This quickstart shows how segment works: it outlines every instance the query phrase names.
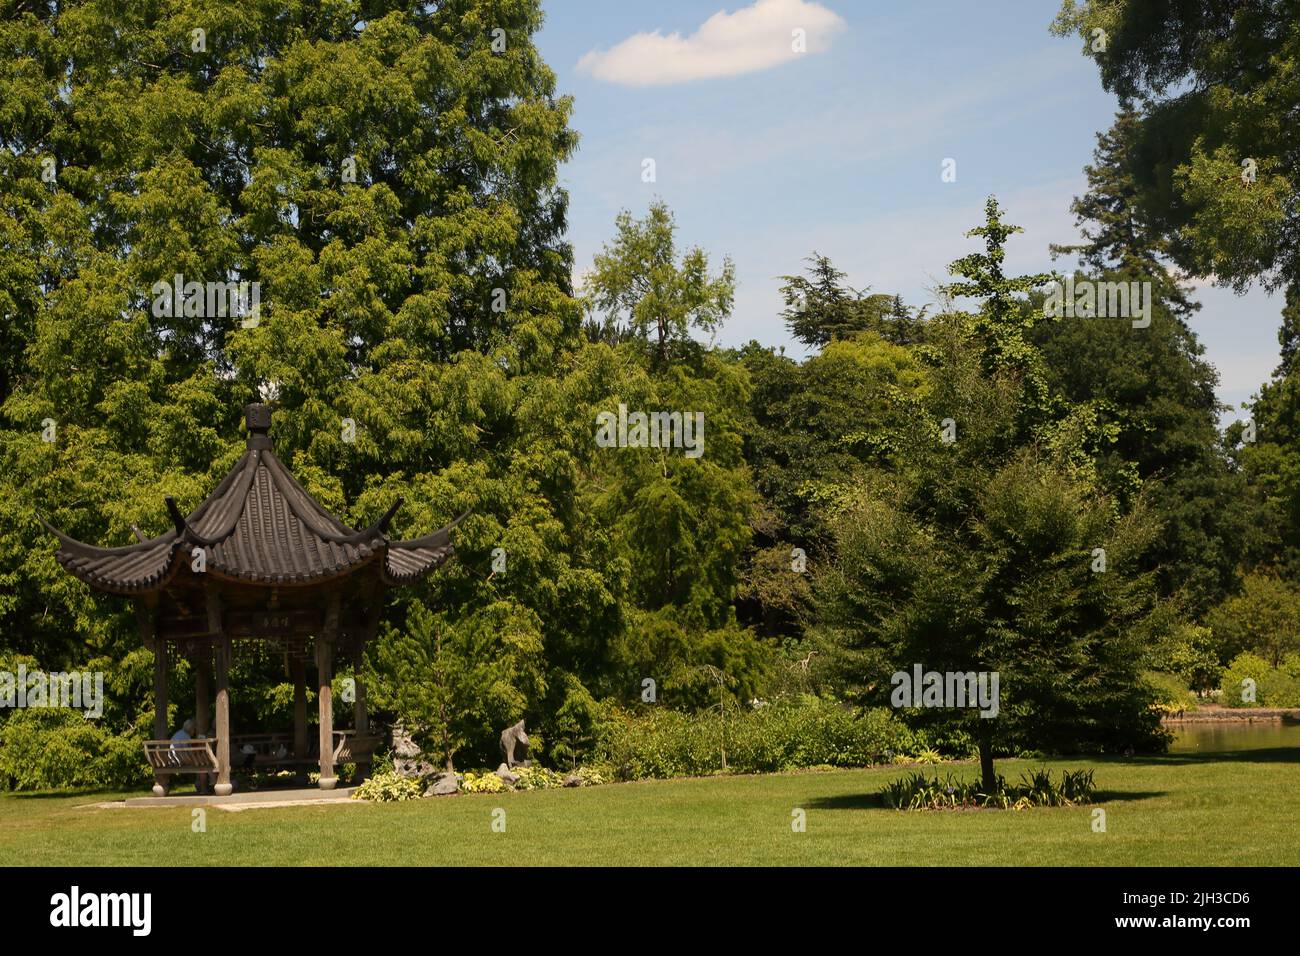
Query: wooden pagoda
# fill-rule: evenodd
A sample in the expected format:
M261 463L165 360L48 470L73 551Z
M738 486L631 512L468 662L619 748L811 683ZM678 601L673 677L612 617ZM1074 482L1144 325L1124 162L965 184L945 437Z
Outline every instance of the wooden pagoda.
M172 776L184 773L214 775L217 796L231 793L232 752L240 767L319 767L319 788L333 789L341 762L367 764L379 739L370 732L360 665L364 649L377 633L387 588L413 583L439 566L453 553L449 535L461 519L424 538L392 542L385 533L401 499L375 524L361 531L347 527L310 496L275 455L270 437L271 408L255 403L246 407L247 452L207 499L185 517L170 496L165 500L174 526L163 535L121 547L105 548L76 541L42 520L60 543L55 557L67 571L100 592L132 597L143 641L155 654L153 739L144 746L155 777L154 794L165 795ZM294 685L293 734L231 734L229 671L235 653L260 650L284 654ZM167 695L169 669L181 657L189 658L195 675L196 733L191 741L168 740ZM352 659L356 673L353 730L335 730L331 686L334 659ZM315 658L319 727L318 740L309 740L306 689L308 658ZM211 690L215 689L215 727L210 727Z

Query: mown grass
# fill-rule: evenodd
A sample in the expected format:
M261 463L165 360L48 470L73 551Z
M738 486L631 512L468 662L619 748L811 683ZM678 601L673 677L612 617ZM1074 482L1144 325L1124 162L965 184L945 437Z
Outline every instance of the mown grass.
M1107 832L1093 832L1091 806L1020 811L899 812L882 808L873 797L884 783L909 771L898 767L791 774L654 781L579 789L435 798L400 804L329 805L229 812L208 808L205 833L193 833L190 808L104 809L83 806L114 794L0 796L0 856L10 865L565 865L1300 865L1300 751L1279 749L1138 759L1000 761L998 769L1011 780L1035 766L1094 769ZM792 832L792 810L806 811L807 832ZM506 832L492 832L493 810L505 809ZM975 766L928 768L974 775Z

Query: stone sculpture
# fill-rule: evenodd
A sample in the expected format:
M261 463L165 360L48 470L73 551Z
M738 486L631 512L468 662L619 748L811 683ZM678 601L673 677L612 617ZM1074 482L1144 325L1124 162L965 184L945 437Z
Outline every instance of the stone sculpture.
M528 755L528 749L529 739L524 727L524 720L521 719L518 723L508 728L502 732L500 742L507 769L517 766L529 766Z

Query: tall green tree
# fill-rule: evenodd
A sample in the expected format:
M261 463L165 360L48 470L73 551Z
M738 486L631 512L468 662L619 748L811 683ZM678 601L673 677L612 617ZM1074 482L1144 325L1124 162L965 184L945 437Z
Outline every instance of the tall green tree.
M847 284L847 274L838 269L827 256L815 252L806 260L809 264L804 275L785 275L780 290L785 306L782 315L792 335L808 346L822 348L834 340L850 338L862 332L873 332L896 344L907 345L919 340L923 329L924 311L907 307L900 296L869 292L869 288L857 289Z
M1293 0L1270 0L1149 3L1144 0L1065 0L1052 28L1059 35L1077 34L1083 41L1083 52L1096 62L1104 87L1126 104L1140 105L1140 119L1133 124L1130 140L1145 217L1170 239L1170 250L1179 265L1196 276L1215 276L1241 290L1257 279L1270 289L1282 288L1300 276L1300 254L1297 191L1300 179L1291 118L1300 102L1294 76L1300 52L1300 20Z
M1095 275L1113 273L1152 284L1152 298L1184 321L1201 307L1189 297L1190 290L1170 272L1171 243L1141 204L1134 143L1141 120L1138 112L1131 108L1119 111L1110 129L1099 133L1092 163L1084 166L1088 187L1086 194L1074 198L1070 208L1085 239L1080 244L1052 244L1052 255L1077 254L1082 268Z
M1246 566L1272 566L1293 582L1300 574L1300 370L1295 364L1296 330L1300 320L1300 285L1291 285L1285 296L1279 338L1281 357L1278 367L1250 403L1251 422L1235 424L1229 433L1235 442L1234 457L1259 502L1260 513L1257 521L1264 540L1242 556Z
M1054 255L1077 254L1084 272L1078 278L1101 282L1137 284L1150 292L1148 323L1143 328L1113 317L1072 317L1037 325L1032 338L1048 365L1051 388L1072 405L1090 403L1113 438L1098 449L1100 476L1121 504L1142 489L1151 510L1164 526L1161 539L1147 557L1165 595L1181 594L1188 614L1198 617L1237 587L1237 566L1243 554L1261 546L1254 497L1240 474L1231 468L1217 426L1223 409L1214 392L1219 378L1186 320L1199 306L1169 270L1170 243L1140 205L1132 141L1139 118L1134 110L1120 111L1111 129L1099 135L1093 162L1085 167L1089 189L1070 206L1085 240L1082 244L1052 247Z
M1024 392L1025 425L1032 427L1048 415L1050 400L1041 356L1028 340L1028 331L1041 320L1026 297L1053 277L1048 274L1007 276L1004 269L1007 239L1024 230L1020 227L1003 222L1001 210L994 196L986 199L984 223L967 231L966 236L984 239L985 251L968 254L949 265L949 273L958 279L944 286L942 292L953 298L975 297L981 300L979 311L969 314L968 323L973 341L979 345L983 367L987 373L1004 372L1014 375Z
M926 671L998 673L1001 698L997 717L980 717L975 710L925 709L913 719L964 729L978 742L983 787L990 793L996 785L994 754L1025 748L1058 749L1148 747L1158 745L1158 733L1141 673L1144 646L1158 633L1162 620L1151 574L1139 562L1159 528L1139 505L1122 517L1089 471L1074 460L1079 417L1048 400L1046 366L1031 339L1035 323L1046 321L1027 296L1045 277L1007 277L1002 271L1006 239L1014 232L990 198L986 226L970 233L985 239L985 251L954 262L952 271L966 280L954 291L983 298L979 314L944 314L931 321L926 350L931 385L915 419L897 435L907 467L844 490L837 507L835 560L818 585L819 628L834 667L855 695L866 701L888 701L893 674L921 665Z
M17 8L0 21L3 191L13 244L3 248L6 307L18 313L4 324L27 345L1 412L5 488L0 572L6 579L0 633L40 654L76 653L67 636L108 628L100 604L61 577L33 514L40 507L79 537L109 543L130 541L132 523L148 531L166 527L160 488L191 507L238 454L239 409L266 381L278 384L277 445L315 493L358 523L371 517L402 488L422 524L455 508L431 472L476 460L492 476L509 470L487 464L503 448L476 439L508 419L507 388L484 390L486 366L506 380L548 364L577 330L578 311L567 295L570 254L562 237L565 201L555 170L577 140L567 124L570 108L531 42L542 18L535 1L293 4L277 10L181 3L153 10L78 3ZM156 282L258 282L261 313L254 319L200 309L160 309ZM358 422L358 442L341 440L344 418ZM506 31L504 48L492 48L496 28ZM460 488L461 505L482 493Z
M875 471L906 467L897 435L904 422L910 421L909 410L929 384L920 360L907 349L867 332L831 341L819 352L800 363L752 342L739 353L753 383L744 449L762 505L756 514L753 552L749 556L741 595L741 611L770 635L798 636L809 596L809 581L829 551L831 531L827 506L841 487L859 482Z
M718 275L710 274L708 254L694 246L678 255L675 238L676 226L672 213L663 201L654 201L643 219L636 219L626 209L616 217L616 237L597 254L584 283L590 310L599 315L588 322L591 335L612 342L625 335L652 344L655 356L661 364L690 344L694 330L713 335L730 315L734 299L734 265L726 258Z
M1229 598L1206 617L1220 651L1220 661L1225 664L1242 652L1255 653L1277 668L1286 655L1300 650L1300 590L1275 575L1263 571L1246 575L1241 593Z

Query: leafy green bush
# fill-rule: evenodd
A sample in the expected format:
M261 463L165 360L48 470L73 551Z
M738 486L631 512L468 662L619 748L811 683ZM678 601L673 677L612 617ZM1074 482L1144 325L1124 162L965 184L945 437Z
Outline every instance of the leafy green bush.
M1154 700L1153 706L1163 714L1170 714L1195 710L1197 705L1197 696L1188 686L1185 678L1177 674L1158 671L1148 671L1143 673L1147 684L1152 688Z
M1200 694L1206 694L1220 684L1223 668L1220 662L1221 643L1210 627L1186 624L1174 632L1167 644L1165 655L1167 665L1164 669L1181 677L1185 686Z
M864 766L883 761L887 754L901 754L915 747L913 734L885 708L857 710L813 697L780 700L762 708L732 708L721 715L715 710L692 714L663 710L633 713L612 709L598 725L597 756L618 780L714 774L725 770L744 773L782 771L823 765L839 767Z
M1270 572L1256 572L1245 576L1241 593L1229 598L1208 613L1206 620L1222 650L1228 655L1249 652L1277 665L1285 654L1297 651L1297 640L1300 633L1300 591L1290 582Z
M935 751L951 759L968 759L978 756L978 745L973 735L962 728L953 726L949 723L942 723L913 729L914 740L909 749L911 755L916 756L927 750Z
M521 790L532 790L558 788L564 786L565 776L552 770L536 765L526 767L517 767L514 771L519 778L514 785L514 789Z
M353 793L353 799L363 799L375 802L399 802L418 799L422 796L422 787L419 781L405 777L391 771L373 775L363 782Z
M1237 655L1224 671L1222 688L1221 703L1227 707L1300 707L1300 655L1289 654L1284 657L1279 668L1272 668L1266 660L1252 653L1247 652ZM1243 700L1243 681L1248 678L1255 682L1255 701Z
M33 790L92 788L127 788L144 785L150 778L142 748L145 732L144 727L131 727L123 734L113 734L102 721L87 720L79 710L30 708L13 711L0 722L0 789Z

